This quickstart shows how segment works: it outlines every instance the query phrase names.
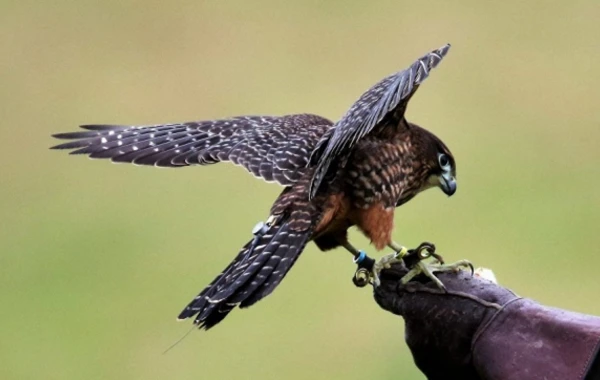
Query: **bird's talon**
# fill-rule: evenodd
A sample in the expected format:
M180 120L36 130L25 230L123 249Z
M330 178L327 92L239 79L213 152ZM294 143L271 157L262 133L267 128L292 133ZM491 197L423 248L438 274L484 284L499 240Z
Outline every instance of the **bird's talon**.
M444 285L434 273L437 272L444 272L451 271L456 273L462 269L460 268L468 268L473 275L473 266L468 260L461 260L451 264L447 264L438 261L440 257L435 259L438 263L434 262L428 264L420 261L401 279L401 283L404 285L420 274L422 274L435 283L437 287L446 292L446 289Z
M402 261L401 257L403 257L398 255L403 252L395 252L390 254L389 254L382 257L374 264L372 269L370 273L371 281L374 287L378 287L381 283L379 278L379 274L383 269L387 269L391 268L392 264Z
M431 251L430 256L434 258L436 262L437 262L441 265L444 265L445 263L445 262L442 256L434 252L432 252Z
M369 271L364 268L359 268L355 273L355 274L353 278L353 283L358 287L362 287L366 286L369 282Z
M379 287L381 284L381 282L378 276L377 277L373 277L372 281L372 285L375 287Z
M471 274L471 276L474 276L475 272L475 269L472 263L468 262L467 261L467 266L469 267Z

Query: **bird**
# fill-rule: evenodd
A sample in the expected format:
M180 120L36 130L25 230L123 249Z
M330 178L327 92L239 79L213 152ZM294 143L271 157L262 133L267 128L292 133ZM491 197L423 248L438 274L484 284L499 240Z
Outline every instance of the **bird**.
M242 247L231 263L182 310L178 319L191 319L198 328L208 330L222 321L233 309L249 307L270 294L281 282L310 241L324 252L341 246L352 254L357 263L365 257L364 251L355 248L348 240L348 229L356 226L379 252L389 246L394 253L383 256L372 268L369 281L376 287L379 283L378 272L406 255L408 249L392 240L395 209L429 188L438 188L451 197L457 189L455 159L446 144L433 133L405 119L405 112L409 101L423 82L448 53L451 44L447 44L417 59L406 69L387 76L364 93L337 122L312 114L293 114L281 116L240 116L223 119L139 126L94 124L81 126L83 131L54 134L55 138L67 140L51 149L71 149L70 154L83 154L95 159L109 159L117 163L176 168L229 161L246 169L255 176L283 186L283 190L273 203L267 220L255 226L252 239ZM451 264L437 263L416 268L421 273L437 281L433 272L455 268Z

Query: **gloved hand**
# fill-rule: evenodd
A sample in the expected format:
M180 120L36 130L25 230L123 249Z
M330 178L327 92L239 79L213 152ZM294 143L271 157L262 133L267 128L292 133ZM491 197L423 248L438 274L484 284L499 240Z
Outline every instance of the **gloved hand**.
M519 297L508 289L464 271L456 273L439 273L438 278L446 285L447 293L438 288L428 279L419 277L404 285L398 280L409 271L403 262L381 272L381 285L374 290L375 301L384 309L404 318L406 331L405 338L418 368L430 379L513 379L517 380L532 379L560 380L600 378L598 360L594 361L600 346L600 318L543 306L529 299Z

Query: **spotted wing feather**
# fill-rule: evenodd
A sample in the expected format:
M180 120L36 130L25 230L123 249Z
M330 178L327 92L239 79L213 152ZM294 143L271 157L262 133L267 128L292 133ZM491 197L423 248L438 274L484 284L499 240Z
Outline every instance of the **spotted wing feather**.
M167 167L178 167L194 165L206 165L224 161L229 161L242 166L254 175L269 181L275 181L285 186L295 183L303 173L314 147L320 139L332 126L332 122L319 116L308 114L299 114L278 117L268 116L244 116L219 120L135 127L129 126L97 125L85 125L81 127L87 131L56 134L55 138L73 140L53 147L53 149L76 149L70 154L85 154L92 158L103 158L118 162Z

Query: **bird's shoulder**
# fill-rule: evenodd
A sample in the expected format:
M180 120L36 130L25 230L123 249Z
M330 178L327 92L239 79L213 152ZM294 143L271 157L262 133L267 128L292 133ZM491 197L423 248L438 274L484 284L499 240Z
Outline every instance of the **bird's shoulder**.
M358 159L370 158L370 161L384 161L396 157L400 157L405 155L411 151L414 143L410 136L404 133L405 134L399 134L392 137L371 136L367 136L357 143L350 155L350 160L352 161Z

